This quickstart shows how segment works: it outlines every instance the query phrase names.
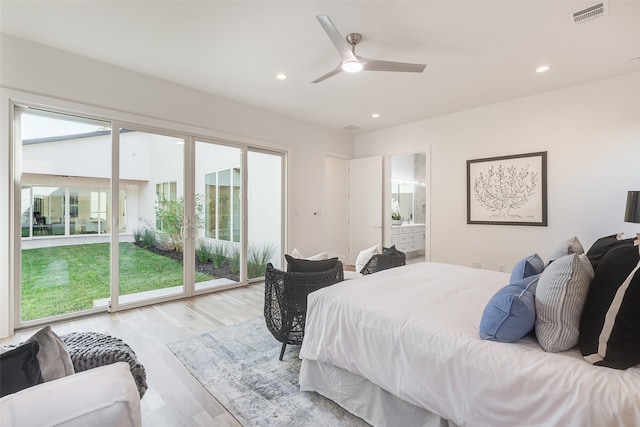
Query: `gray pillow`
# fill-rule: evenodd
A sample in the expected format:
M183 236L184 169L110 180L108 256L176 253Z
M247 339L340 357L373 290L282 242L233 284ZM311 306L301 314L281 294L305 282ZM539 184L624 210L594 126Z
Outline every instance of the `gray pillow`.
M536 315L535 330L539 343L546 352L558 352L567 350L578 344L580 319L594 273L592 266L585 254L579 255L574 253L560 258L551 263L540 275L535 294L535 301Z
M25 343L36 341L39 343L40 349L37 354L37 358L39 363L43 378L45 382L68 376L74 373L73 363L69 354L62 340L52 331L50 326L46 326L35 334L25 341Z

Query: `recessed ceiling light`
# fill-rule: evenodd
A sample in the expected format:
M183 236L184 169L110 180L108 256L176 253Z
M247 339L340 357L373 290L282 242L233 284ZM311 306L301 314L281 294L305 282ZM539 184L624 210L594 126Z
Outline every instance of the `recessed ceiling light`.
M546 65L541 65L543 66L539 66L536 70L536 73L543 73L549 70L550 68L550 66Z
M276 75L276 78L279 80L285 80L287 79L287 75L283 73L280 73Z
M379 118L380 116L380 114L378 113L375 113L371 114L371 117L374 118Z

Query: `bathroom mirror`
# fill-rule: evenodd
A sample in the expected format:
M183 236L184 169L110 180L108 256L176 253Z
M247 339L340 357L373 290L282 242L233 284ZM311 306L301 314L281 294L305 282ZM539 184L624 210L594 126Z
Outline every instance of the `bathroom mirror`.
M426 167L426 155L422 153L412 153L392 156L391 180L392 212L396 214L393 218L396 218L392 224L396 225L400 225L397 218L400 217L403 224L411 223L424 224L426 220L426 181L425 177Z

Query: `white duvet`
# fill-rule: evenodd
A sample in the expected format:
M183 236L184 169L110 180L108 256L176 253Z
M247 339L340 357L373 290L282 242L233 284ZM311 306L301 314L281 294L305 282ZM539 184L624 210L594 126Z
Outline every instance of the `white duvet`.
M584 361L577 350L559 353L545 353L534 339L527 338L511 344L479 340L478 328L484 307L492 295L509 281L509 274L438 263L418 263L339 283L309 295L306 329L300 357L334 365L363 377L402 399L435 413L462 426L640 426L640 366L623 371L594 366Z

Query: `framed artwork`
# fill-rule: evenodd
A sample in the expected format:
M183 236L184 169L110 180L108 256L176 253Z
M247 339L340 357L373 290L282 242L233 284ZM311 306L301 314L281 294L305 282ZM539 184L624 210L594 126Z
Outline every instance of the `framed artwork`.
M519 225L547 226L547 197L546 164L547 151L515 155L471 160L467 160L467 224L473 224Z

